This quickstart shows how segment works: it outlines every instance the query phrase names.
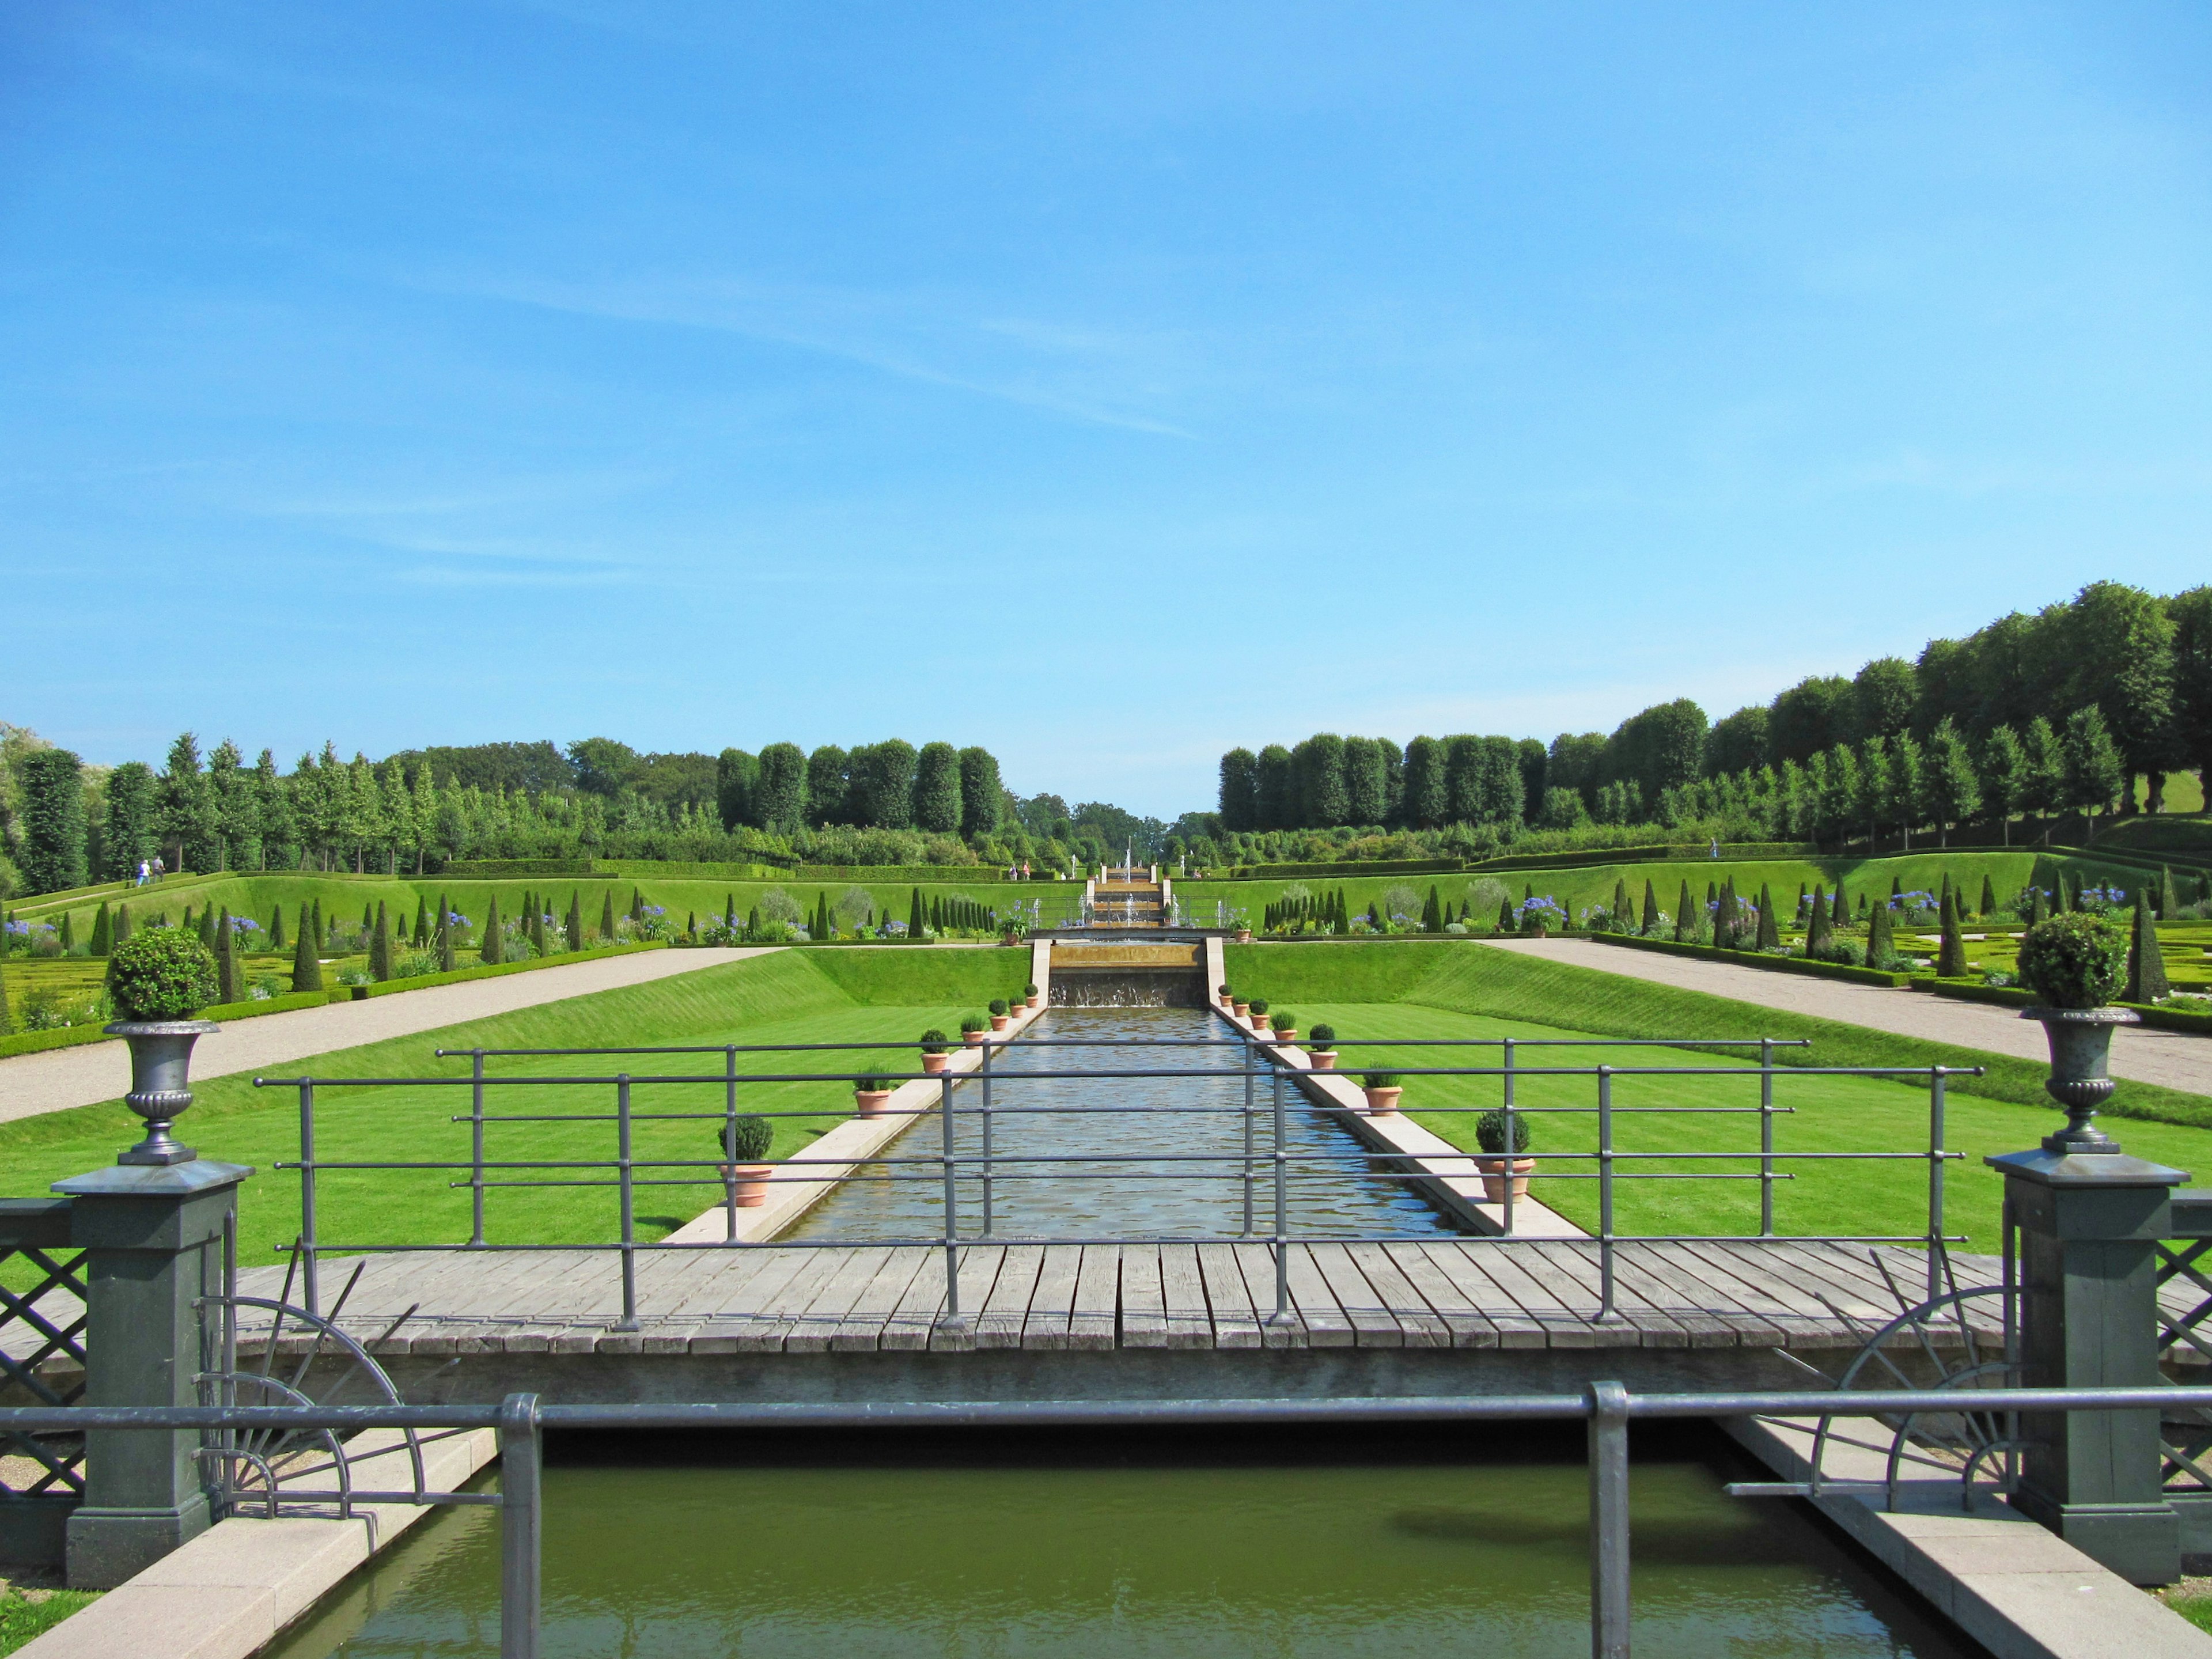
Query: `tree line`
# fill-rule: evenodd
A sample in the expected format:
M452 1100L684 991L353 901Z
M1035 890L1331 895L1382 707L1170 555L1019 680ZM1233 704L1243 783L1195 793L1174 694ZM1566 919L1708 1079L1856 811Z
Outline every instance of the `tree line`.
M1680 825L1733 814L1813 839L1863 823L1912 829L2025 812L2134 811L2135 779L2146 779L2148 809L2160 811L2168 773L2212 769L2212 586L2166 597L2103 580L2031 615L2014 611L1962 640L1931 640L1915 659L1877 658L1852 676L1816 676L1714 722L1688 697L1645 708L1607 733L1561 733L1549 744L1499 737L1416 738L1401 750L1392 740L1318 734L1291 748L1233 749L1221 759L1218 811L1231 833L1359 827L1417 831L1453 825L1571 829L1578 823Z

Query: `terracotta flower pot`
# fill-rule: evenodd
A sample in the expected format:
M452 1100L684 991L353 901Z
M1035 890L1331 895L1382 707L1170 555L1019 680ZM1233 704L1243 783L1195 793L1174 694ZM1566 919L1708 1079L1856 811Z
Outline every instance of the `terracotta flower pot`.
M1507 1158L1501 1156L1477 1159L1477 1165L1481 1173L1484 1195L1486 1201L1501 1204L1505 1198ZM1511 1188L1514 1198L1526 1197L1529 1187L1528 1175L1534 1168L1534 1159L1522 1158L1511 1160Z
M882 1115L892 1091L889 1090L857 1090L854 1092L858 1116L870 1118Z
M1243 1000L1232 999L1231 1005L1233 1013L1239 1018L1244 1017L1248 1012L1248 1006Z
M1548 937L1548 929L1544 926L1540 924L1523 936L1541 939Z
M969 1046L981 1046L986 1042L988 1034L981 1030L963 1032L963 1041Z
M1025 997L1024 1005L1028 1009L1034 1010L1038 1008L1041 1005L1041 994Z
M949 1060L949 1054L943 1053L932 1054L925 1053L921 1056L922 1068L926 1074L935 1075L944 1073Z
M1294 1042L1297 1034L1296 1027L1274 1027L1273 1035L1281 1042L1286 1043Z
M734 1190L734 1206L739 1208L762 1207L766 1202L771 1166L767 1164L726 1164L720 1167L724 1179Z
M1251 1015L1250 1018L1255 1032L1264 1032L1269 1030L1270 1015L1263 1013Z
M1402 1085L1382 1088L1372 1088L1364 1090L1370 1115L1395 1115L1398 1114L1398 1103L1402 1092Z
M990 1030L994 1032L1001 1032L1007 1029L1011 1019L1011 1015L992 1015L990 1018Z
M1237 942L1240 944L1249 944L1252 942L1252 933L1248 929L1238 929L1237 934Z
M1334 1071L1338 1059L1338 1051L1332 1049L1315 1049L1309 1052L1313 1068L1317 1071Z

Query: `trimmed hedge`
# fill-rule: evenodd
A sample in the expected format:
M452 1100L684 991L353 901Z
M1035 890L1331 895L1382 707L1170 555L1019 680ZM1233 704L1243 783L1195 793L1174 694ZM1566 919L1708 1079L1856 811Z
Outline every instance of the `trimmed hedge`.
M546 968L669 948L665 941L641 941L511 963L482 965L373 983L365 988L369 998L465 981L499 977ZM341 988L330 1000L341 1000L350 999L352 988Z
M0 1036L0 1058L40 1052L101 1041L120 1041L108 1036L102 1024L87 1024ZM333 1000L343 1000L348 994L343 988L334 996L327 993L289 994L279 997L228 1005L217 1005L202 1010L191 1018L224 1023L262 1015L325 1005Z
M1618 863L1711 861L1710 842L1692 845L1661 844L1584 849L1517 855L1508 854L1464 865L1470 872L1580 867ZM1722 843L1718 862L1814 859L1821 855L1812 843Z
M1911 975L1796 957L1783 957L1670 941L1600 933L1577 936L1595 941L1666 954L1729 963L1741 966L1894 988L1905 988L1913 981Z
M1300 878L1333 878L1370 876L1455 873L1468 866L1462 859L1389 860L1383 860L1231 866L1225 877L1202 879L1285 879Z
M1918 979L1913 988L1957 1000L2022 1008L2037 1005L2039 1000L2034 993L2023 988L1988 986L1974 980ZM2118 1001L2111 1005L2138 1013L2145 1027L2212 1036L2212 1013L2199 1013L2159 1005Z
M1004 870L994 865L855 866L745 862L691 862L625 860L575 859L567 860L454 860L441 866L439 875L456 879L493 879L532 878L655 879L706 879L736 882L873 881L878 883L1005 882ZM1048 881L1032 881L1031 885L1052 884Z

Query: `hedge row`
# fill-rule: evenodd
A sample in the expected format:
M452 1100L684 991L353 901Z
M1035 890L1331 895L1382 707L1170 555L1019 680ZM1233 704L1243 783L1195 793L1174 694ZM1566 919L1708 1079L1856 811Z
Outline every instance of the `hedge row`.
M1465 865L1470 872L1578 867L1620 863L1711 860L1710 842L1688 845L1654 845L1577 849L1549 854L1504 854ZM1723 843L1720 848L1720 861L1807 859L1818 856L1818 850L1810 843Z
M512 878L619 878L626 879L805 882L845 881L884 883L989 882L1006 880L1004 869L991 865L860 866L586 859L453 860L445 864L438 873L447 878L500 879Z
M1797 957L1786 957L1626 935L1600 933L1581 935L1597 942L1667 954L1723 962L1763 969L1897 988L1911 984L1911 975Z
M1914 988L1956 1000L2023 1008L2037 1004L2035 994L2023 988L1989 986L1978 981L1927 978L1914 981ZM2199 1013L2159 1005L2120 1002L2114 1005L2136 1012L2146 1027L2212 1036L2212 1013Z
M1227 879L1282 879L1309 877L1326 878L1375 876L1452 873L1465 868L1465 860L1458 859L1429 860L1377 860L1267 864L1231 866Z

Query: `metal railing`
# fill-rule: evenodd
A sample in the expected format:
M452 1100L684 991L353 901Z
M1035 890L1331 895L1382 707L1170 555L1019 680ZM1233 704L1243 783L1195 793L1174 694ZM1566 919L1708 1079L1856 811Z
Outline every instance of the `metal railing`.
M623 1330L638 1329L636 1259L641 1250L814 1248L819 1241L740 1240L731 1158L639 1157L635 1133L641 1123L720 1122L728 1132L740 1115L815 1121L844 1114L805 1108L741 1115L740 1086L854 1082L852 1071L739 1071L740 1054L860 1054L913 1050L903 1042L438 1050L471 1062L467 1077L254 1079L255 1086L294 1088L299 1096L301 1158L278 1162L300 1179L301 1255L306 1309L319 1312L320 1256L411 1250L604 1249L620 1253ZM1601 1322L1617 1319L1615 1255L1619 1243L1794 1241L1928 1245L1929 1295L1937 1294L1940 1247L1962 1238L1946 1231L1944 1164L1964 1155L1944 1146L1947 1079L1980 1074L1979 1067L1820 1067L1778 1063L1777 1050L1808 1046L1793 1039L1507 1038L1339 1039L1336 1047L1396 1050L1501 1047L1502 1065L1396 1066L1401 1077L1499 1080L1498 1104L1419 1104L1423 1117L1504 1112L1510 1148L1517 1115L1594 1118L1592 1150L1505 1154L1502 1244L1520 1242L1511 1231L1515 1160L1533 1162L1534 1180L1596 1182ZM988 1042L974 1073L863 1073L936 1085L934 1100L896 1115L940 1118L941 1143L935 1153L786 1158L780 1180L826 1185L933 1176L941 1188L942 1225L933 1236L834 1240L838 1245L887 1249L926 1246L942 1251L945 1290L941 1324L964 1326L957 1270L963 1249L994 1239L999 1187L1027 1181L1230 1181L1242 1187L1242 1231L1201 1236L1097 1230L1078 1236L1018 1235L1029 1244L1175 1244L1247 1241L1271 1246L1276 1275L1272 1324L1292 1323L1288 1253L1297 1244L1401 1242L1426 1234L1294 1231L1290 1225L1293 1175L1313 1169L1414 1187L1492 1174L1498 1157L1478 1152L1427 1156L1361 1148L1297 1153L1289 1148L1290 1090L1304 1075L1285 1064L1284 1044L1240 1036L1224 1038L1022 1038L1024 1052L1098 1048L1242 1051L1240 1068L1117 1066L1102 1069L995 1071L1005 1042ZM1773 1120L1795 1111L1774 1098L1777 1077L1926 1079L1929 1103L1927 1146L1910 1150L1788 1151L1776 1146ZM347 1159L320 1156L316 1138L319 1089L468 1088L469 1158ZM1918 1163L1926 1168L1926 1224L1923 1232L1783 1234L1775 1228L1774 1186L1796 1176L1782 1164L1840 1161ZM325 1172L405 1171L449 1175L471 1194L471 1236L454 1244L329 1239L323 1235L319 1186ZM1241 1146L1228 1152L1041 1153L999 1150L1000 1120L1117 1113L1231 1118L1241 1124ZM1759 1231L1738 1234L1639 1234L1620 1231L1615 1201L1621 1182L1756 1181L1761 1188ZM605 1242L495 1243L487 1236L485 1195L489 1189L609 1187L617 1194L617 1238ZM1142 1079L1219 1082L1242 1076L1243 1103L1227 1106L1007 1105L994 1097L994 1085L1073 1080L1102 1085ZM640 1188L721 1188L727 1221L723 1240L674 1244L638 1238L635 1203ZM1760 1120L1757 1150L1622 1150L1615 1138L1623 1120L1654 1115L1755 1115ZM611 1124L616 1143L613 1158L494 1158L487 1141L491 1125ZM1613 1091L1620 1079L1647 1077L1758 1079L1758 1103L1739 1106L1617 1104ZM575 1075L494 1075L489 1060L719 1054L720 1071ZM1548 1066L1527 1064L1527 1050L1589 1048L1757 1049L1758 1065ZM612 1090L612 1112L500 1114L486 1110L489 1090L580 1086ZM641 1111L635 1099L641 1088L719 1086L720 1111ZM1516 1091L1528 1079L1587 1078L1595 1095L1590 1105L1529 1104ZM979 1231L963 1231L962 1184L980 1187ZM1317 1101L1306 1110L1341 1122L1361 1115L1350 1108ZM1273 1195L1272 1229L1255 1224L1261 1188ZM1750 1169L1647 1169L1641 1164L1752 1164ZM960 1107L955 1088L973 1082L981 1098Z
M1617 1382L1594 1382L1581 1394L1401 1397L766 1404L553 1405L529 1394L510 1395L497 1405L94 1407L0 1408L0 1433L21 1437L88 1430L198 1430L212 1437L348 1433L379 1430L498 1432L501 1476L497 1494L431 1491L417 1474L412 1488L346 1493L353 1502L492 1504L501 1512L501 1652L503 1659L539 1659L542 1650L543 1435L548 1431L830 1429L893 1427L1148 1427L1186 1425L1582 1420L1587 1424L1590 1631L1596 1659L1628 1659L1632 1618L1630 1427L1635 1420L1747 1418L1829 1423L1836 1418L1915 1419L1929 1415L2014 1418L2023 1413L2136 1410L2194 1406L2202 1391L2189 1387L2118 1388L1766 1391L1634 1394ZM1729 1489L1739 1497L1875 1496L1877 1484L1821 1482L1815 1481L1742 1483ZM340 1492L284 1489L282 1500L294 1506L335 1501ZM1962 1503L1972 1505L1972 1466L1962 1485Z

